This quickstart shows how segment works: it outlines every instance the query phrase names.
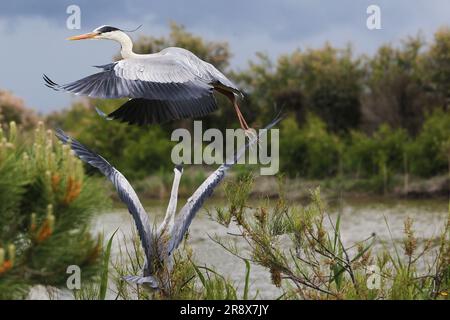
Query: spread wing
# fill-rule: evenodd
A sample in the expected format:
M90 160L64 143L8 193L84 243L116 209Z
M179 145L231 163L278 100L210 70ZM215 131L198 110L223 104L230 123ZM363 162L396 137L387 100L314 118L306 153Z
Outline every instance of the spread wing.
M109 118L118 119L126 122L139 124L158 123L179 119L203 116L217 109L217 105L213 93L213 86L197 75L190 65L175 56L168 54L163 55L156 54L137 59L128 59L102 66L103 71L97 73L71 83L60 85L54 82L44 74L44 79L47 86L58 91L66 91L78 95L83 95L96 98L131 98L128 102L114 112L108 115Z
M150 257L152 242L152 232L148 216L133 188L124 176L116 169L112 166L102 157L89 150L83 145L76 140L69 137L61 130L57 130L55 134L64 144L68 144L78 157L83 161L98 169L103 174L112 182L116 189L121 200L127 205L128 209L134 220L145 253L147 257Z
M169 255L176 249L181 242L191 223L197 213L202 206L205 200L210 197L217 186L223 179L226 173L245 153L247 149L257 142L257 141L260 136L254 138L244 146L241 147L233 157L233 159L231 159L217 169L207 178L187 201L176 218L171 239L169 243L168 250ZM278 117L270 123L265 129L270 129L282 119Z
M170 55L149 55L148 57L137 59L128 59L102 66L103 71L94 74L79 80L63 85L57 84L44 75L46 85L56 90L67 91L79 95L84 95L96 98L121 98L125 97L134 98L143 98L153 100L166 100L177 101L189 99L197 99L203 96L212 94L213 87L191 72L187 66Z

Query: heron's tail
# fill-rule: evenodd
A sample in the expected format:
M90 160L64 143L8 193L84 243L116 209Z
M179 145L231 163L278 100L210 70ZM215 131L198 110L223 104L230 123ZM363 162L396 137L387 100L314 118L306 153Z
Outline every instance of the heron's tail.
M141 285L146 284L150 286L150 287L154 289L158 289L160 287L159 284L158 280L151 276L142 277L140 276L134 276L128 275L130 276L124 276L123 279L128 282Z

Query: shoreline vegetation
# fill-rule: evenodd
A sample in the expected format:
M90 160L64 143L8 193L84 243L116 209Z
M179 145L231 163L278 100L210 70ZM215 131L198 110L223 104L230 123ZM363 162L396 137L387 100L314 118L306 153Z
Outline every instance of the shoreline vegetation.
M340 215L331 217L318 189L311 191L308 203L303 205L286 202L283 190L270 206L265 201L249 202L249 196L255 182L250 175L225 182L226 205L208 211L209 218L223 227L232 239L219 237L213 233L208 236L211 244L242 261L244 277L242 282L237 283L217 272L213 265L196 263L196 253L189 244L189 237L174 255L174 268L164 275L170 278L171 284L167 289L160 291L150 291L138 286L128 285L122 280L122 276L139 270L143 262L143 253L139 245L139 240L135 234L121 240L119 258L110 260L113 274L108 286L115 298L122 299L258 299L259 293L252 289L252 283L249 279L255 265L264 268L270 276L270 283L281 291L277 299L309 299L330 300L353 299L385 300L396 299L448 299L450 280L449 266L450 242L450 212L431 238L420 238L420 226L415 225L413 219L408 218L404 221L402 236L394 239L386 219L386 227L389 231L390 238L382 240L374 233L356 242L344 245ZM96 291L91 289L79 291L76 299L97 299ZM244 249L234 242L243 240L247 244ZM93 283L93 288L101 285Z
M448 175L444 174L426 179L422 178L411 179L406 186L404 183L404 177L400 176L396 177L397 184L392 185L390 190L386 193L374 191L364 186L371 182L366 180L346 179L311 180L298 178L293 178L274 176L259 176L254 178L256 182L249 196L252 199L258 199L265 198L274 199L280 196L279 190L273 187L281 178L285 186L285 198L291 201L298 201L310 199L310 191L320 187L323 197L332 199L337 197L348 198L363 197L361 198L402 199L437 199L448 200L450 181ZM170 193L171 183L171 173L164 173L148 177L141 180L133 181L137 191L143 200L152 200L167 199ZM207 177L208 172L203 169L188 167L185 170L186 181L182 182L179 192L180 198L186 198L190 196L194 190L198 187L202 180ZM213 197L217 199L224 199L226 195L223 186L219 186L215 191ZM243 174L232 171L227 179L232 179L237 178ZM111 189L111 194L114 194Z
M143 252L136 234L118 240L112 235L109 240L102 235L90 235L89 220L97 213L103 212L108 205L107 192L98 178L88 177L79 160L65 147L56 141L53 132L40 123L35 131L30 135L32 144L26 143L13 122L1 133L0 156L0 194L4 197L0 211L0 225L2 229L0 243L0 299L26 298L34 285L44 285L48 290L67 289L67 265L78 265L83 271L83 286L72 290L74 299L106 299L108 295L120 299L258 299L258 292L251 291L250 275L255 264L270 273L270 283L282 291L281 299L448 299L450 280L450 214L433 237L425 239L417 237L418 226L408 217L404 223L404 238L399 242L392 238L390 243L378 240L375 233L353 244L344 246L340 229L340 214L332 218L319 188L311 189L307 203L287 201L286 183L281 178L271 185L279 190L271 205L263 198L252 204L250 197L255 185L260 183L247 173L240 173L228 178L223 187L226 205L208 211L209 218L227 229L233 224L232 236L245 240L249 247L243 250L237 248L234 241L226 241L213 235L209 236L211 243L240 259L245 267L245 283L236 283L216 271L214 265L199 265L187 237L175 254L173 270L161 273L170 279L170 287L162 291L153 291L124 282L123 276L142 272ZM114 260L111 255L112 241L121 241L118 255ZM375 250L374 245L383 245ZM192 180L187 187L196 181Z
M135 51L141 53L155 52L169 46L179 46L188 49L225 72L245 91L245 98L241 102L244 117L256 128L261 127L281 111L286 118L280 123L280 172L295 189L298 183L315 186L320 183L323 192L355 193L407 197L437 197L449 195L449 180L445 175L450 175L450 114L449 110L450 84L450 28L444 27L436 31L433 39L427 42L419 35L406 38L396 45L390 44L382 45L372 56L356 55L350 47L336 48L327 43L319 49L304 48L282 55L275 62L259 52L249 63L248 68L238 72L229 67L231 52L227 43L206 40L189 32L182 26L172 23L169 36L157 38L142 36L135 41ZM119 107L123 101L113 100L80 99L68 108L46 115L38 115L13 94L0 90L0 121L6 129L10 120L26 133L34 129L38 121L44 121L48 128L61 128L106 158L132 181L149 188L141 189L154 199L165 195L173 167L170 155L175 142L170 141L171 134L176 127L192 130L192 118L158 126L140 127L102 119L95 113L95 106L108 113ZM220 130L236 127L233 110L223 98L217 97L218 111L201 118L203 128L216 128ZM211 167L195 167L185 184L195 186ZM272 193L270 178L262 178L256 186ZM251 167L241 166L235 170L238 176L248 173ZM95 170L85 166L88 175L97 175ZM165 186L158 191L158 184Z

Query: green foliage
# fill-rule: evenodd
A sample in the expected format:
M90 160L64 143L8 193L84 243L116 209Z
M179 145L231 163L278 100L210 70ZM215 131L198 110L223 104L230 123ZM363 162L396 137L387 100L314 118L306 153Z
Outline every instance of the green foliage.
M248 206L248 198L253 182L251 177L227 183L228 206L209 216L228 229L231 219L235 222L233 235L246 242L249 248L241 251L233 245L234 241L227 242L216 236L212 240L245 263L245 278L241 297L238 293L238 287L211 268L195 264L194 254L187 241L175 252L173 269L169 274L169 290L155 291L142 286L129 285L123 281L123 276L141 272L144 260L138 236L134 235L123 252L121 245L115 266L114 286L109 289L116 299L248 299L250 292L249 284L251 263L262 266L270 273L272 284L282 289L281 299L365 299L369 300L412 299L447 299L450 286L450 213L442 228L436 236L428 239L417 238L412 219L407 218L404 223L404 236L400 244L396 239L389 247L374 234L355 243L344 244L341 226L345 222L339 214L335 219L328 214L328 208L321 198L319 189L312 191L310 204L303 206L290 204L281 196L273 207L268 207L264 201ZM77 298L97 297L97 292L88 286L83 286L84 293Z
M351 133L350 142L344 156L347 160L346 167L350 172L354 172L359 176L368 177L383 174L383 170L387 170L390 172L401 172L403 168L403 158L406 151L408 140L408 135L403 129L393 130L387 125L382 125L371 137L359 132L355 131Z
M312 113L305 114L302 126L291 116L282 122L280 136L280 163L282 171L292 177L299 177L311 179L319 179L341 177L360 180L356 188L378 192L385 191L395 185L395 175L409 173L422 177L445 173L448 167L448 143L450 120L448 112L438 110L429 115L417 137L411 138L403 128L392 129L389 125L382 125L373 133L369 135L357 130L351 130L348 135L342 136L332 133L321 118ZM138 127L105 120L99 117L92 108L81 105L77 105L59 115L53 115L48 120L51 126L64 128L104 157L131 179L144 179L136 187L150 197L160 197L166 195L171 185L171 175L172 167L170 157L171 149L175 142L171 142L168 128L158 126ZM192 174L187 175L181 184L180 194L189 195L193 187L199 184L205 176L202 170L194 170ZM245 176L249 171L246 166L236 168L238 175ZM112 109L112 103L107 101L103 107L105 110ZM89 172L98 173L90 167L86 167Z
M411 148L411 168L412 172L418 175L427 177L438 174L450 169L450 113L441 110L437 110L427 117L422 129Z
M229 252L242 259L248 259L265 268L271 275L272 283L284 291L283 298L289 299L447 299L450 286L450 210L448 218L438 236L419 243L411 219L407 219L404 224L404 236L401 249L396 243L392 243L393 251L388 248L377 249L373 248L379 241L375 235L370 235L365 239L353 244L344 245L340 226L343 222L339 214L335 220L327 212L326 206L321 199L320 190L311 191L311 202L306 206L289 205L281 196L275 206L270 208L263 204L251 207L240 200L239 206L246 209L244 215L230 206L227 214L210 215L227 228L230 218L224 218L229 216L236 222L239 232L234 234L248 243L250 249L242 252L216 238L217 242ZM252 180L246 180L234 185L234 194L249 189ZM227 199L233 204L236 197ZM374 288L369 283L378 283Z
M45 131L44 126L40 123L34 133L31 144L24 143L22 135L17 132L15 123L11 123L7 134L0 130L0 290L0 298L16 298L25 296L30 286L37 284L60 286L65 284L67 277L66 270L69 265L78 265L83 271L83 279L87 279L95 274L98 258L101 254L101 243L90 235L89 222L92 215L104 206L106 199L102 188L97 182L85 176L81 161L74 157L68 148L55 141L52 130Z
M197 266L193 265L194 268L204 291L204 299L211 300L237 300L237 292L236 288L219 274L213 270L208 268L203 267L204 273L200 270L201 268Z
M320 179L345 176L362 182L366 188L384 192L393 187L395 175L411 173L424 178L450 171L450 115L448 111L450 92L450 29L444 28L436 32L433 42L427 47L420 37L409 38L399 46L383 45L373 57L354 56L351 48L337 49L328 44L319 49L300 50L284 55L275 63L263 54L257 54L258 60L250 63L248 70L230 73L249 94L241 104L245 117L258 126L266 123L272 118L276 108L284 108L290 114L281 127L281 169L292 176ZM89 234L89 221L93 214L103 207L106 200L102 186L97 180L86 176L81 162L73 156L68 147L55 142L50 131L46 131L36 115L10 93L0 91L0 181L0 298L24 298L32 285L63 286L67 278L66 269L69 264L82 267L84 289L74 292L76 298L107 299L108 277L114 277L114 286L109 292L122 299L238 299L238 287L211 268L195 264L193 252L186 243L174 256L174 269L169 275L171 287L167 292L157 292L124 283L122 276L142 272L143 256L137 235L132 240L132 248L121 248L112 276L109 267L112 236L107 246L101 270L99 262L103 243ZM242 298L249 298L250 261L266 268L270 273L273 284L283 289L285 298L324 299L446 299L450 282L449 220L439 237L418 242L411 219L405 221L405 235L401 244L392 243L393 251L385 248L374 253L375 235L349 247L343 245L340 225L344 222L339 215L335 221L328 215L318 190L311 193L311 203L305 207L289 205L282 196L273 209L263 204L250 207L247 202L253 184L247 167L241 167L237 175L240 181L228 183L224 189L229 206L217 209L213 217L227 228L233 221L241 232L239 236L249 244L249 252L242 254L235 247L216 241L245 263L245 276ZM119 107L123 100L88 100L60 113L55 113L45 118L50 127L62 127L106 158L129 178L141 179L153 174L137 186L150 194L166 195L171 186L170 131L178 127L190 128L192 120L185 120L161 126L137 127L99 118L93 107L109 112ZM185 47L223 71L227 69L231 54L226 43L206 41L173 22L169 37L141 37L135 45L136 52L149 53L171 46ZM204 128L215 127L220 129L237 126L234 110L225 99L218 97L219 111L202 119ZM180 195L189 195L191 185L198 185L205 177L203 170L184 177L180 190ZM376 265L383 280L379 290L368 289L369 267ZM16 125L25 130L19 134Z
M450 58L449 54L450 46L450 28L446 27L443 27L436 32L434 36L434 41L431 46L428 54L426 58L426 67L428 78L432 92L438 96L448 108L448 99L450 96Z
M280 150L281 170L292 176L314 179L318 178L343 177L359 180L358 188L379 192L386 191L396 184L395 176L399 174L411 173L422 178L444 173L449 169L450 131L450 114L438 109L427 117L422 129L417 137L411 138L404 128L393 129L386 124L382 125L371 135L353 129L347 137L341 137L329 132L324 122L312 114L306 116L306 122L300 128L292 117L283 121L280 136Z
M109 266L111 252L112 244L114 237L118 230L117 228L116 230L112 235L109 240L107 245L103 259L102 272L100 280L99 296L99 300L100 299L105 301L108 284Z
M283 122L280 137L280 158L282 170L292 175L297 175L308 178L322 178L332 176L337 173L339 165L341 145L339 138L333 134L328 132L325 124L321 119L316 116L309 114L304 126L300 128L293 119L287 119Z
M360 106L359 97L361 90L361 83L363 72L360 59L354 59L350 48L343 50L336 49L327 44L322 49L314 50L310 49L304 52L298 50L291 54L281 56L275 68L266 56L259 54L259 63L250 63L250 68L243 73L239 77L252 94L250 99L265 116L265 121L272 116L274 103L279 108L286 108L294 113L298 121L302 121L305 112L313 112L321 117L332 131L345 131L358 125L360 116Z
M424 112L436 103L436 99L425 90L427 80L423 49L425 42L418 36L409 38L402 42L399 48L394 47L390 44L381 46L375 55L366 62L366 68L368 73L367 84L367 91L362 97L363 126L368 132L372 132L384 123L394 128L404 128L413 134L417 133L420 129L423 119Z

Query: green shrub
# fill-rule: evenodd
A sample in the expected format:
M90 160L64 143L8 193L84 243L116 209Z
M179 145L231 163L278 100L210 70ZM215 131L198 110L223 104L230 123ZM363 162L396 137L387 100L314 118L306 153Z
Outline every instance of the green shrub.
M321 198L320 189L311 192L311 202L305 206L291 204L282 197L278 198L274 206L262 201L256 205L248 206L248 190L252 189L253 179L249 179L227 184L227 200L228 206L210 214L211 218L228 228L231 220L238 224L234 236L241 241L245 241L250 249L240 250L236 248L234 240L226 241L216 236L212 238L230 253L241 259L249 259L255 264L264 267L271 277L272 284L284 291L280 298L287 299L300 299L325 300L348 299L371 300L426 299L435 300L448 299L450 258L450 220L445 219L433 237L429 238L419 238L412 219L408 218L404 221L404 233L400 240L391 236L389 247L375 233L355 243L344 244L341 224L347 223L340 214L331 216L328 208ZM390 231L386 220L386 228Z
M101 241L90 236L89 223L91 216L102 207L106 200L101 187L93 180L85 176L81 162L72 155L69 148L55 142L52 131L45 131L43 124L39 124L34 134L31 144L25 143L17 132L15 123L11 123L8 134L0 132L0 299L25 297L31 285L40 284L58 286L65 284L68 276L66 272L68 265L78 265L82 270L83 279L93 276L96 270L98 258L101 254Z
M450 113L442 110L437 110L428 116L419 135L417 137L411 148L411 171L415 174L421 176L426 177L447 172L448 168L448 162L450 150Z
M309 114L304 126L300 128L292 118L287 119L283 121L280 137L280 158L282 170L290 175L298 175L309 178L322 178L335 175L339 168L341 144L337 136L327 132L325 123L315 115Z
M350 139L345 152L345 167L347 172L356 174L357 176L368 177L380 175L385 168L391 172L402 172L403 168L403 161L408 144L408 136L405 130L401 129L392 129L387 125L381 125L377 131L371 136L355 131L351 132Z

